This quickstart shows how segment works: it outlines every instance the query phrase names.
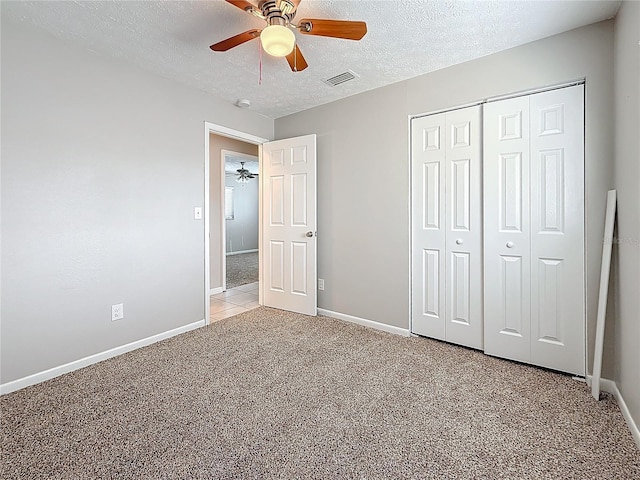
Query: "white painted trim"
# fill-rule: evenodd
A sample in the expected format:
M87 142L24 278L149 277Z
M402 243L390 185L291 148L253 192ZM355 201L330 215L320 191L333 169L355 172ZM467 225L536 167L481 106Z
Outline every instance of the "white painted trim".
M258 246L262 245L263 237L263 203L262 199L263 191L263 154L263 146L261 143L258 147L259 178L258 187L259 190L258 195L258 214L259 218L258 233L259 236L258 241ZM263 290L263 274L264 270L262 262L263 260L263 255L258 251L259 284L258 297L259 295L258 301L259 305L264 305L263 298L264 297Z
M222 287L217 287L209 290L209 295L215 295L223 292L224 290L224 288Z
M455 106L441 109L419 114L410 115L410 120L424 117L453 111L471 107L483 104L486 101L482 100L464 104Z
M412 150L412 139L413 135L412 130L412 121L414 116L409 115L408 118L407 131L408 149L407 153L408 169L408 186L409 184L408 194L409 235L408 244L409 251L408 266L409 281L408 304L408 323L410 335L416 335L411 333L413 330L413 219L414 207L412 199L413 199L413 186L412 182L414 171L413 173Z
M410 119L418 118L452 111L492 102L498 101L545 92L587 83L585 77L574 81L540 87L524 91L515 92L499 96L488 98L465 104L445 108L417 114L410 115Z
M6 394L29 386L37 384L56 377L114 357L192 330L198 328L205 326L205 319L139 340L99 353L46 370L32 375L0 385L0 395Z
M205 217L204 240L204 264L205 276L203 297L205 313L205 324L208 325L210 321L210 302L209 300L211 287L210 268L210 235L211 231L209 206L210 202L210 181L209 177L210 169L210 150L209 145L211 133L258 145L259 153L259 159L261 159L261 145L270 140L206 121L204 123L204 140L205 144L204 165L204 213ZM226 273L222 278L223 283L222 288L226 289ZM262 283L260 281L259 294L259 299L261 299ZM226 271L226 265L223 261L223 267ZM224 215L222 215L222 220L224 224ZM221 193L224 196L224 187Z
M600 387L602 391L612 394L617 402L623 416L626 422L631 434L639 449L640 449L640 429L635 422L625 401L615 382L611 380L603 378L600 378ZM588 375L586 378L587 385L592 386L592 376Z
M205 126L206 126L209 132L223 136L232 138L249 143L260 145L271 140L264 138L229 128L221 125L215 124L209 122L205 122Z
M398 335L407 337L411 334L408 329L397 327L366 319L345 314L324 309L318 308L318 314L352 323Z
M228 252L227 251L226 256L238 255L241 254L250 253L254 253L260 251L257 249L249 249L251 250L247 250L232 252Z
M211 290L211 284L210 245L210 156L210 125L205 121L204 130L205 145L204 168L204 258L204 300L205 322L208 325L210 321L210 295L206 294Z
M225 162L226 164L225 155L225 151L221 149L221 169L220 202L220 218L221 244L220 259L222 270L221 274L222 288L223 292L227 290L226 279L227 274L226 270L226 258L225 254L226 250L226 225L225 210L226 189Z
M481 103L486 103L504 100L517 97L526 96L569 87L580 85L586 83L586 78L584 77L579 79L571 81L558 84L554 84L528 90L521 91L503 95L492 97L486 99Z

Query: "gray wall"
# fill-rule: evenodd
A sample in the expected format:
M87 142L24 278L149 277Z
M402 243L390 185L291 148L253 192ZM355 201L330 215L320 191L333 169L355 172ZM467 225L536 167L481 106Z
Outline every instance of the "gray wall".
M226 175L226 186L234 188L234 220L226 220L226 253L258 249L259 229L259 178L251 180L246 184L239 184L236 180L236 175Z
M588 322L589 358L591 363L595 324L606 192L613 184L612 158L613 151L613 21L606 21L418 77L279 119L275 123L276 139L311 133L318 133L318 276L325 279L325 292L319 292L319 307L404 328L409 326L409 187L408 116L464 104L503 94L541 87L586 77L586 163ZM603 369L604 375L612 379L612 349L609 343ZM610 333L606 341L613 342Z
M125 63L74 46L41 31L11 24L3 19L1 33L2 206L1 381L3 383L204 319L204 222L193 219L193 206L204 206L205 120L267 138L273 137L273 122ZM111 323L111 304L124 303L125 319Z
M640 425L640 298L638 293L640 288L640 170L640 71L640 2L623 2L615 22L615 134L615 185L618 197L617 228L618 243L614 244L613 271L614 283L613 300L615 304L615 380L636 424Z
M225 255L223 249L221 205L222 165L222 150L227 150L257 156L258 152L258 146L253 144L215 134L210 134L209 158L210 164L209 172L210 198L209 204L210 226L211 233L210 238L210 289L222 288L223 278L222 260ZM245 133L252 133L244 128L236 128ZM268 136L262 135L262 138L272 138L272 135Z

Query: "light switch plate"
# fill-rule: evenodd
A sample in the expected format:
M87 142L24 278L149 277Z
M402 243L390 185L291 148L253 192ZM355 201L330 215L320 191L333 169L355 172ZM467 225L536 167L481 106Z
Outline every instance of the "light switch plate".
M197 220L201 220L202 218L202 207L194 207L194 219Z

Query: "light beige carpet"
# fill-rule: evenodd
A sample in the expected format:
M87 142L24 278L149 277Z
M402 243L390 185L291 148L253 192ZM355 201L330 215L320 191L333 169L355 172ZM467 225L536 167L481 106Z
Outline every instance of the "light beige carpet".
M226 285L227 289L235 288L235 287L260 281L259 280L258 251L249 253L226 256Z
M478 352L422 338L404 338L325 318L312 318L263 307L2 397L2 456L0 477L4 479L234 479L239 478L360 479L435 478L462 479L640 479L640 456L615 402L609 396L598 403L591 398L585 385L562 375L485 356Z

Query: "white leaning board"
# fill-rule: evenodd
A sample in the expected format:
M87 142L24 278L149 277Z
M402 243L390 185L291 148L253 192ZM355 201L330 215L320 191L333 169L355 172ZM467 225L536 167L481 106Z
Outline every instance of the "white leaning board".
M616 208L616 190L610 190L607 195L607 199L602 258L597 317L596 335L594 353L594 360L592 381L591 385L592 391L592 395L596 400L600 400L600 385L603 351L605 323L611 258Z

